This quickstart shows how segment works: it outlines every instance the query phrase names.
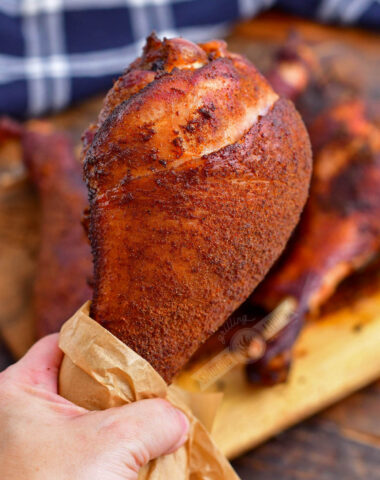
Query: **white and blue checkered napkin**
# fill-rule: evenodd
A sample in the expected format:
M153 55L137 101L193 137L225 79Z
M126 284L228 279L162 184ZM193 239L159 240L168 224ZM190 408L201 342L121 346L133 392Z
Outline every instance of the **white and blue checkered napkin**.
M8 114L16 116L35 116L51 111L57 111L78 100L107 89L133 58L139 55L146 36L154 30L161 36L182 36L198 42L223 35L232 21L253 16L264 9L274 6L278 6L291 12L325 21L360 24L375 28L380 25L380 0L0 0L0 114Z

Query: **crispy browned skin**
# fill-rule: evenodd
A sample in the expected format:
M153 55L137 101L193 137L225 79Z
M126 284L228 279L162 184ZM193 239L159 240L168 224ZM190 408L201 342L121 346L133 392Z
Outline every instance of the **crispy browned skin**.
M86 188L81 177L81 166L74 154L73 147L68 137L63 133L51 130L50 126L37 122L26 129L22 138L24 157L31 179L36 186L39 195L41 208L41 239L33 299L38 337L58 331L63 323L87 300L91 297L91 290L88 285L88 279L92 272L92 266L90 248L80 220L87 202Z
M134 62L108 95L98 121L85 135L85 176L89 190L90 208L90 236L95 266L92 317L150 362L168 383L194 352L248 296L265 274L284 246L299 217L307 195L311 166L311 155L308 137L301 119L290 102L278 98L255 68L241 56L228 53L223 42L214 41L200 47L179 38L161 41L151 36L141 58Z

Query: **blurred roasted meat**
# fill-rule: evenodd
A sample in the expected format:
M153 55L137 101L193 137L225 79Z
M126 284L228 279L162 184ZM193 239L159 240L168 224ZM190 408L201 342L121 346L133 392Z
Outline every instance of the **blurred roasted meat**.
M92 271L90 247L81 223L81 218L87 203L87 194L81 173L81 166L75 155L71 141L66 134L54 130L50 125L40 122L33 122L22 132L22 143L25 163L31 179L37 189L40 201L41 219L40 245L33 300L37 332L39 337L59 330L62 324L87 300L91 297L91 290L88 284Z
M308 311L315 311L331 294L339 281L374 256L380 246L380 130L365 117L364 106L360 101L352 101L333 108L318 118L309 130L315 151L314 170L310 196L295 238L288 249L284 258L258 289L253 296L253 300L270 309L277 305L284 296L295 296Z
M295 32L291 32L288 39L283 47L278 50L274 57L272 66L266 74L267 79L277 93L294 101L298 99L307 89L316 88L322 91L324 83L324 78L322 68L312 49L307 43L303 42L301 37Z
M260 363L249 367L251 377L257 379L286 378L285 372L280 374L281 358L285 360L283 368L288 369L291 347L301 328L306 314L317 312L320 307L334 292L337 286L343 279L375 257L380 248L380 129L367 118L363 103L359 100L337 105L318 117L309 129L315 156L312 182L310 195L299 226L285 253L272 271L254 293L250 301L269 312L287 297L294 297L299 303L292 322L282 334L272 342L266 357ZM271 361L276 367L276 375L271 374Z

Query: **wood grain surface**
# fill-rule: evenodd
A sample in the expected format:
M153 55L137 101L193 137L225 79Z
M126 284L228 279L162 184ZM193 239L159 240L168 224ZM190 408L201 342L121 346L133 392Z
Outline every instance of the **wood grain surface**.
M320 414L282 433L270 441L236 460L233 465L243 480L376 480L380 478L380 421L378 412L380 400L380 382L377 383L353 395L344 401Z

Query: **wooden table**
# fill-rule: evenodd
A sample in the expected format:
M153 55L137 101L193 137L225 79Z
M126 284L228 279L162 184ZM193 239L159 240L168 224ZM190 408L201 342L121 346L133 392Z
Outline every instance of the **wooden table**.
M351 396L333 407L298 425L236 460L233 464L243 480L253 479L258 480L341 480L357 480L361 479L372 480L380 479L380 381Z

